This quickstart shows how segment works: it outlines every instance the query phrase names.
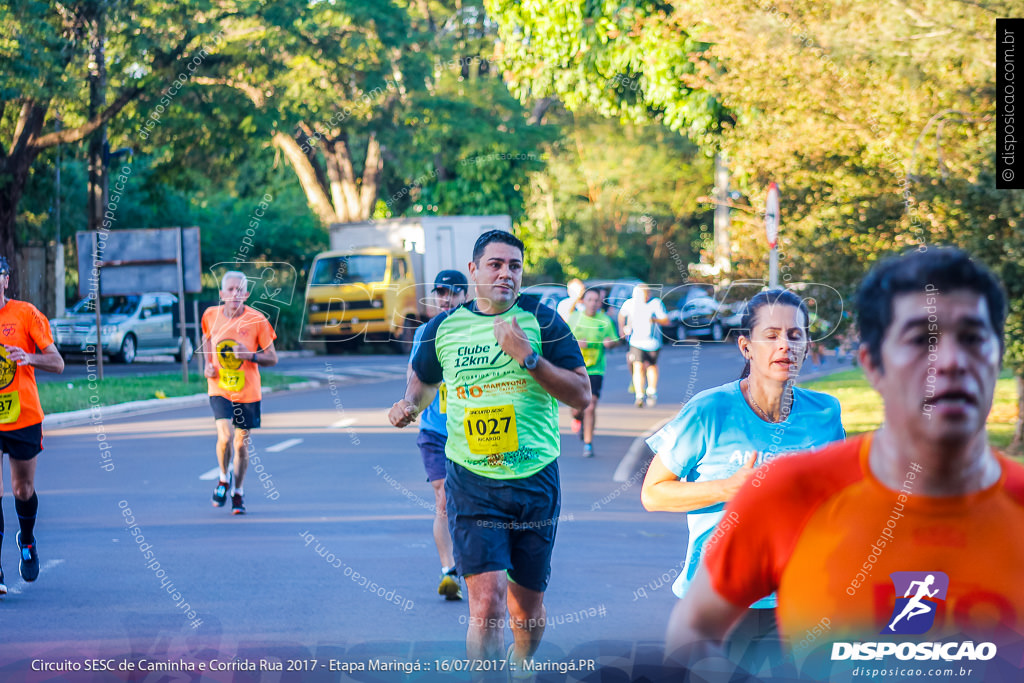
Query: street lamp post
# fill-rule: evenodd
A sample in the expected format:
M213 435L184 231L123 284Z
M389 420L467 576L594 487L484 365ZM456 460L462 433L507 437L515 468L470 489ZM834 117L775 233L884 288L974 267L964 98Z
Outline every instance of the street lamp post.
M779 284L779 271L777 242L779 225L779 191L776 183L772 182L769 187L765 215L765 226L768 243L770 248L769 259L769 288L777 288Z

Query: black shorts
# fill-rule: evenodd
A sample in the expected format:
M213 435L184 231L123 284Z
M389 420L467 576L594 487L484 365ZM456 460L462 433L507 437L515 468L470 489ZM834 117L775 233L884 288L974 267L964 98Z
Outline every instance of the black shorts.
M446 506L456 565L461 576L505 570L512 581L528 589L540 592L545 591L550 577L550 563L560 510L560 490L557 460L534 475L520 479L492 479L475 474L451 460L447 460Z
M26 461L33 460L42 450L42 425L40 423L13 430L0 431L0 449L3 453L7 453L11 459Z
M261 424L261 401L246 403L234 403L221 396L209 396L215 419L227 419L232 421L233 426L242 429L248 430L259 428Z
M446 479L446 453L445 449L447 439L445 435L426 429L421 429L417 438L417 442L426 473L428 482Z
M627 360L631 363L647 363L651 365L657 365L658 356L660 350L648 351L630 346L627 355Z
M603 375L589 375L591 387L592 394L594 398L599 398L603 384Z

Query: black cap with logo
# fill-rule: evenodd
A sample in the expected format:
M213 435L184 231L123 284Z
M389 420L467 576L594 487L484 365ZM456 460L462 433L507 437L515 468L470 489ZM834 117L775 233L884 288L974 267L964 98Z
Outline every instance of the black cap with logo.
M448 289L454 292L466 292L468 289L468 280L462 272L455 270L441 270L435 278L434 286L433 290L442 289Z

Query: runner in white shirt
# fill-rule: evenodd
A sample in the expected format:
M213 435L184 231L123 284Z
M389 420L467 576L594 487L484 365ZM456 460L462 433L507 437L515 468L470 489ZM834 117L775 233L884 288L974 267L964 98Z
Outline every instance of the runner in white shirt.
M629 350L626 357L630 364L637 407L654 406L657 400L658 368L657 363L659 351L662 345L661 329L657 326L669 323L668 317L662 301L658 297L650 298L647 284L640 283L634 288L632 298L626 301L620 309L618 317L619 329L628 338ZM646 378L646 393L643 387Z
M556 311L564 321L568 322L571 314L575 311L582 311L583 307L581 301L586 289L585 284L579 278L574 278L567 283L568 297L557 304Z

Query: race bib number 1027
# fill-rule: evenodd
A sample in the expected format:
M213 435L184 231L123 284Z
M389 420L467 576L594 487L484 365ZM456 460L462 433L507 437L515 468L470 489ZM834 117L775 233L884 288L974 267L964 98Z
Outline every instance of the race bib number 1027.
M515 411L513 405L504 405L482 408L466 409L464 427L470 452L479 455L488 455L516 451L519 447Z

